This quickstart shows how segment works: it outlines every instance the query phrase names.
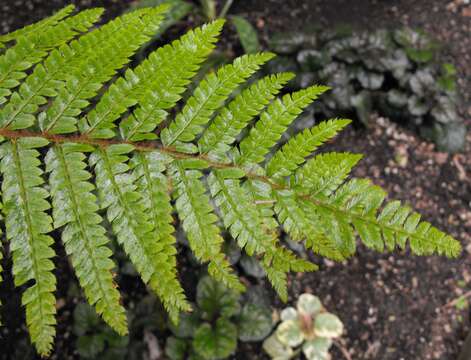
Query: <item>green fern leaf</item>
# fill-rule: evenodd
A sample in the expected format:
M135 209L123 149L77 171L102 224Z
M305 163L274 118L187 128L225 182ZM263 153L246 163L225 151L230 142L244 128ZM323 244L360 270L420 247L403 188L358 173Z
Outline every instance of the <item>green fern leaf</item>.
M31 281L35 282L25 290L22 297L22 304L26 306L26 319L32 340L41 355L47 355L51 351L55 330L54 326L56 322L55 317L56 310L54 293L56 286L56 280L51 271L55 266L50 259L55 255L51 246L54 240L46 234L52 230L51 219L46 212L51 206L46 199L49 195L45 189L40 186L44 183L37 148L47 145L47 141L40 138L24 138L4 143L1 147L1 171L3 175L2 189L7 237L10 243L10 250L13 255L13 270L15 285L20 287Z
M386 193L366 179L350 179L350 172L362 156L348 153L311 154L348 124L349 120L329 120L294 136L271 155L288 127L327 87L315 86L274 99L293 74L276 74L244 84L274 54L264 53L243 56L207 75L196 88L190 83L212 50L224 23L220 20L205 25L154 51L134 69L127 68L122 76L116 76L128 63L131 56L156 32L166 10L164 6L131 12L89 32L102 10L90 10L71 16L71 6L39 23L0 37L0 47L6 47L0 57L0 165L4 221L12 258L15 285L25 287L22 298L31 339L41 356L50 354L55 333L55 281L51 231L60 229L62 241L88 301L111 327L121 334L126 334L126 317L112 273L114 267L100 211L105 211L112 232L146 284L160 299L173 321L177 321L180 311L189 311L190 307L178 278L174 216L178 217L196 258L206 265L212 277L237 290L244 288L223 253L221 231L226 230L247 254L257 257L269 280L282 299L287 300L288 273L316 270L316 265L296 256L280 240L281 228L294 240L324 257L342 260L355 253L357 238L370 248L378 251L410 248L415 255L439 254L456 257L462 249L456 240L421 220L417 213L395 201L385 202ZM183 93L194 88L193 93L183 105ZM49 177L43 177L43 162Z
M334 210L327 207L318 206L314 206L311 202L307 201L303 207L314 214L313 219L317 219L316 225L323 231L325 235L335 246L340 252L344 258L351 257L354 253L356 249L356 242L355 233L350 221L349 215L345 213Z
M183 142L190 142L202 131L204 126L209 122L215 110L222 106L229 95L243 82L254 73L265 63L275 56L271 53L261 53L252 55L245 55L236 59L232 64L225 65L218 70L216 74L209 74L200 84L195 90L193 95L187 102L181 113L176 116L175 121L162 131L162 141L165 146L169 146L174 145L176 141Z
M282 247L275 247L267 253L262 262L262 266L266 273L268 279L273 287L280 297L282 301L286 302L288 300L287 283L288 283L287 274L291 272L310 272L315 271L319 268L314 264L308 261L298 258L290 251Z
M284 229L290 236L293 241L305 241L305 246L311 249L316 253L322 256L333 260L340 261L344 259L341 253L324 234L320 228L316 226L318 221L315 214L311 212L306 212L304 208L300 205L295 192L290 190L275 190L274 195L276 200L275 211L278 218Z
M68 18L54 26L47 26L39 32L29 33L29 36L20 37L15 45L9 48L4 55L0 56L0 104L5 102L7 97L11 94L11 90L19 85L21 80L26 76L26 71L47 56L50 50L58 47L74 37L79 32L85 32L99 19L103 11L102 9L94 9L82 12L75 16Z
M153 94L145 90L150 87L160 93L168 91L162 87L156 90L155 85L159 86L158 82L153 81L155 73L159 71L161 66L165 69L178 60L181 64L182 73L185 78L179 78L177 83L172 86L183 87L187 80L191 78L198 69L198 65L209 55L221 30L224 21L216 21L188 33L171 44L159 49L152 54L133 71L128 68L124 78L118 79L102 97L95 108L78 124L81 132L96 138L110 138L116 134L112 130L115 126L113 122L119 118L128 108L138 103L147 110L147 101L155 101L158 105L152 105L151 111L162 117L162 113L158 111L161 107L166 110L166 106L159 103ZM146 114L140 114L138 109L132 116L122 122L121 131L123 138L135 141L141 139L143 131L150 129L149 134L158 123L159 117L149 126L146 119ZM175 94L169 97L172 101L177 101L176 95L181 93L181 89L175 88ZM177 71L174 69L166 71ZM151 135L150 139L156 137ZM162 78L158 77L156 81Z
M0 112L0 126L4 128L17 129L22 129L30 127L37 120L33 114L38 110L39 105L43 105L47 102L47 98L55 98L58 94L58 90L63 87L65 82L68 78L69 74L74 72L78 66L92 57L96 50L106 44L119 28L126 27L127 22L139 21L139 18L145 17L151 10L143 9L126 15L122 18L118 18L102 27L85 35L74 41L70 45L60 47L60 51L56 50L52 51L42 64L37 65L32 74L28 76L22 84L17 92L13 93L10 100L7 104ZM160 13L156 21L160 22Z
M140 73L140 84L148 79L145 85L140 86L145 89L137 99L138 108L127 118L121 122L120 127L122 138L133 141L158 138L156 134L152 133L157 126L168 116L167 110L173 108L180 99L182 94L202 63L212 51L216 37L221 30L224 21L220 20L184 35L180 40L175 41L170 45L156 50L149 58L149 69L144 65ZM179 67L174 66L177 58L179 62Z
M304 191L314 196L319 195L326 196L330 196L343 182L349 174L352 169L362 157L363 155L346 153L333 153L321 154L316 156L308 161L305 166L298 170L296 173L297 182L301 185Z
M169 187L168 180L163 173L172 159L157 152L149 152L135 155L132 160L133 164L133 173L136 179L137 190L142 197L142 202L146 213L150 214L150 220L153 226L151 235L156 245L157 253L155 257L156 267L159 271L150 280L151 286L159 296L174 322L178 321L179 311L187 311L191 309L185 297L184 292L177 278L176 253L174 232L172 212L172 207L170 203Z
M340 131L352 121L348 120L341 120L336 119L323 122L311 129L308 128L293 137L275 153L266 166L266 171L268 176L277 177L283 177L291 175L305 160L305 158L314 152L322 144L332 138Z
M42 130L54 134L70 133L76 131L77 116L81 113L82 109L89 105L88 99L94 98L104 83L110 79L115 73L119 69L130 60L130 56L149 40L163 19L163 13L167 10L167 6L162 6L143 16L134 16L128 15L129 19L124 18L123 25L113 30L113 39L95 51L93 55L88 57L81 63L67 74L65 86L59 90L57 96L47 110L39 115L39 123Z
M270 241L265 244L265 253L262 260L262 266L267 274L268 279L283 301L287 300L287 274L292 267L297 268L297 264L300 260L295 257L291 252L284 248L279 246L277 239L279 234L278 223L275 218L273 187L271 183L264 180L267 180L259 175L255 178L249 179L242 185L248 197L249 201L256 204L256 209L261 220L261 225L267 233L271 234ZM316 269L316 266L307 262L303 262L305 271L312 271ZM263 174L262 168L255 168L258 174Z
M61 20L65 18L69 15L74 11L75 7L74 5L68 5L53 15L38 22L24 27L4 35L0 35L0 49L6 43L28 35L34 32L40 32L44 29L53 26L57 25Z
M349 206L354 214L359 213L358 217L353 217L353 223L364 243L368 246L377 250L382 251L385 245L392 251L397 246L405 250L407 241L410 241L410 247L414 253L423 255L436 253L445 255L451 257L457 256L459 252L459 247L454 239L435 228L426 222L420 222L420 215L414 212L407 206L401 206L400 202L394 201L386 204L381 212L377 215L386 195L384 191L380 188L370 184L369 180L363 180L367 187L353 199L349 200ZM383 241L381 241L381 232L383 235Z
M367 246L380 251L386 246L392 251L397 245L404 250L407 241L409 241L411 250L418 255L441 254L450 257L457 257L461 248L458 242L450 236L433 227L428 222L420 222L420 215L411 211L409 207L403 206L397 201L389 202L381 209L385 194L383 190L371 184L368 180L354 179L341 186L329 199L315 199L301 195L304 200L304 206L312 212L317 214L318 224L327 236L341 249L344 256L351 256L355 250L355 242L354 229L358 233L361 239Z
M211 193L215 200L217 205L221 212L225 227L228 228L234 239L236 239L240 247L244 249L249 256L258 255L263 256L262 264L267 274L275 289L280 295L281 298L286 299L287 295L286 288L286 274L294 268L300 269L300 260L295 258L293 254L287 250L277 246L276 234L274 234L270 228L265 226L264 220L256 206L250 200L250 196L239 183L240 180L225 176L223 172L217 171L209 175L208 181ZM307 269L314 270L314 266L306 262L301 267L305 270Z
M209 197L205 193L205 188L200 179L203 175L198 169L187 170L189 164L181 161L176 161L171 166L171 175L175 187L176 209L181 220L183 228L187 234L190 246L197 259L203 262L209 262L209 271L213 270L211 275L218 279L227 286L241 291L244 287L230 271L230 267L224 257L221 247L224 241L216 224L217 218L211 205Z
M264 226L272 233L278 233L278 224L274 216L274 211L273 188L269 182L265 181L267 179L263 177L263 170L260 168L255 168L254 172L258 175L249 179L242 185L249 196L251 202L256 204L260 215L263 219Z
M285 95L282 101L278 99L270 105L266 111L260 116L260 120L256 124L251 130L248 136L243 139L240 144L240 154L236 159L237 164L245 165L248 163L259 163L265 160L265 156L276 143L289 125L302 111L306 107L320 95L328 89L327 87L317 86L313 86L294 93Z
M236 96L227 106L222 109L217 117L203 133L202 137L198 141L199 148L201 153L207 153L216 160L225 160L226 154L230 149L230 145L235 141L236 137L263 108L270 102L289 80L293 78L294 74L288 73L271 75L259 80Z
M109 241L106 236L106 231L101 224L103 219L97 213L96 197L93 193L94 187L89 181L92 176L86 169L85 157L84 153L94 149L85 145L69 143L62 145L56 145L50 149L45 159L47 170L50 174L51 193L53 200L53 215L55 228L65 226L61 236L67 253L72 259L72 263L80 283L90 304L95 304L96 310L113 329L123 335L127 333L127 324L125 310L120 304L120 295L114 282L112 271L114 264L111 258L111 251L106 245Z
M111 146L106 149L95 150L90 160L92 165L95 169L96 182L102 207L107 209L107 220L112 224L113 230L117 237L118 243L121 244L145 283L148 283L155 292L159 293L159 283L158 279L161 262L161 244L156 242L153 224L141 195L137 190L135 174L128 173L129 168L127 155L133 150L132 146L123 144Z
M211 192L222 215L225 227L228 228L232 236L238 243L240 248L244 248L249 256L263 254L270 245L275 234L270 233L270 229L265 228L263 220L260 216L255 204L251 202L249 196L241 185L239 179L228 178L224 176L220 172L216 171L208 176L208 182Z

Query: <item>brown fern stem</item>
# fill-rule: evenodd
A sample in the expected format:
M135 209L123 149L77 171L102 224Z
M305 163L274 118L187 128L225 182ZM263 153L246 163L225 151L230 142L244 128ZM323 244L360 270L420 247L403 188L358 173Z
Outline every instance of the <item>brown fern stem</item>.
M180 152L173 147L166 147L157 141L148 141L132 142L127 140L113 139L97 139L84 134L80 135L62 135L52 134L48 132L38 132L26 130L12 130L4 128L0 130L0 136L11 139L15 139L29 137L37 137L46 139L52 143L58 144L69 143L76 143L85 144L104 149L113 145L132 145L138 151L144 152L157 151L167 154L173 158L182 160L187 159L199 159L205 161L211 168L222 169L226 169L233 168L243 170L248 178L260 180L270 184L276 189L286 189L279 184L274 183L269 177L255 174L244 170L239 166L233 163L223 163L212 161L206 154L192 154Z
M157 141L149 141L133 142L125 140L113 139L98 139L90 137L86 135L61 135L51 134L47 132L37 132L25 130L11 130L4 128L0 130L0 136L12 139L16 139L26 137L39 137L44 138L53 143L65 143L69 142L85 144L101 148L106 148L112 145L118 145L123 144L132 145L138 151L148 152L149 151L158 151L166 154L176 159L197 159L204 160L210 168L223 169L238 169L244 171L246 177L250 179L263 181L271 186L274 190L293 190L289 187L275 182L266 176L255 174L242 168L234 163L223 163L212 161L206 154L192 154L180 152L173 147L166 147ZM362 215L353 213L341 208L337 208L326 202L315 198L310 194L297 194L298 198L312 202L316 205L351 218L357 218L370 223L374 225L389 229L389 230L410 236L410 233L399 227L382 224L377 220L373 218L366 218Z

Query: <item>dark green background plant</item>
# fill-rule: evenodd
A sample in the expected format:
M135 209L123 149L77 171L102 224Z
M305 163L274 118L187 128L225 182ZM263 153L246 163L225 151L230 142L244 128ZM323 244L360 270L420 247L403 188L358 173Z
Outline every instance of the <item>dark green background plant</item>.
M167 323L165 312L158 299L152 294L141 296L138 301L132 303L132 307L127 311L127 315L129 322L129 334L124 336L119 335L110 327L106 324L89 304L81 302L76 305L73 314L73 334L76 338L75 343L75 347L80 357L85 359L134 360L140 360L149 354L149 342L155 342L157 348L161 348L153 334L157 334L160 336L167 333Z
M234 1L232 0L225 0L218 10L218 2L214 0L199 0L200 6L196 8L194 4L184 0L140 0L132 5L132 9L157 6L165 3L171 5L167 19L161 27L155 38L157 39L158 35L163 32L169 27L190 14L198 18L202 18L202 21L212 21L219 18L227 18L231 23L235 30L242 47L245 53L254 53L261 50L257 32L250 22L242 16L228 14ZM229 62L229 59L224 60Z
M235 352L238 340L251 342L263 340L271 331L273 326L271 310L265 299L257 293L256 288L248 289L249 293L244 296L244 303L240 294L224 286L208 276L200 277L197 288L196 303L192 313L181 313L178 325L169 324L174 336L167 338L165 353L170 360L200 359L209 360L226 358Z
M294 89L301 88L306 84L315 81L327 84L334 89L321 100L322 108L317 107L316 112L329 116L340 113L344 116L354 116L367 125L372 112L376 111L419 131L426 138L435 142L441 150L454 152L463 149L466 129L457 109L460 101L456 86L456 70L452 64L440 62L440 45L423 32L406 28L395 30L378 30L374 32L362 33L343 28L336 31L314 29L310 32L279 34L272 37L270 46L273 51L283 55L271 64L271 70L295 71L300 73L297 81L290 84Z

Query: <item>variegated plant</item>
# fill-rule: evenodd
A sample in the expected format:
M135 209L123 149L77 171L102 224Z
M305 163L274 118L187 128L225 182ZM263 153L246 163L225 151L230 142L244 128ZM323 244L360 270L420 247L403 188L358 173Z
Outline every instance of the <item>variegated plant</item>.
M281 322L274 333L264 341L263 346L264 350L275 360L290 360L302 351L307 360L330 360L329 350L332 344L332 340L340 336L343 331L343 325L337 316L326 311L323 307L319 298L310 294L306 293L299 296L296 308L290 307L285 308L281 313Z

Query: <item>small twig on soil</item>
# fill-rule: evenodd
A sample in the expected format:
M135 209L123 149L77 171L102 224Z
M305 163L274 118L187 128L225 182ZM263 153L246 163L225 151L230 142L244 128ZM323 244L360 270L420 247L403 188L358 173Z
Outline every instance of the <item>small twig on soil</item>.
M463 157L457 154L454 156L453 157L453 163L457 169L458 171L458 178L462 181L463 181L467 180L466 170L460 162L460 161Z
M463 298L466 299L471 297L471 290L462 295L450 301L443 306L443 308L453 307L454 306L460 301L462 301Z
M334 345L339 349L345 358L345 359L350 360L352 360L352 358L347 350L340 342L336 341L334 341Z

